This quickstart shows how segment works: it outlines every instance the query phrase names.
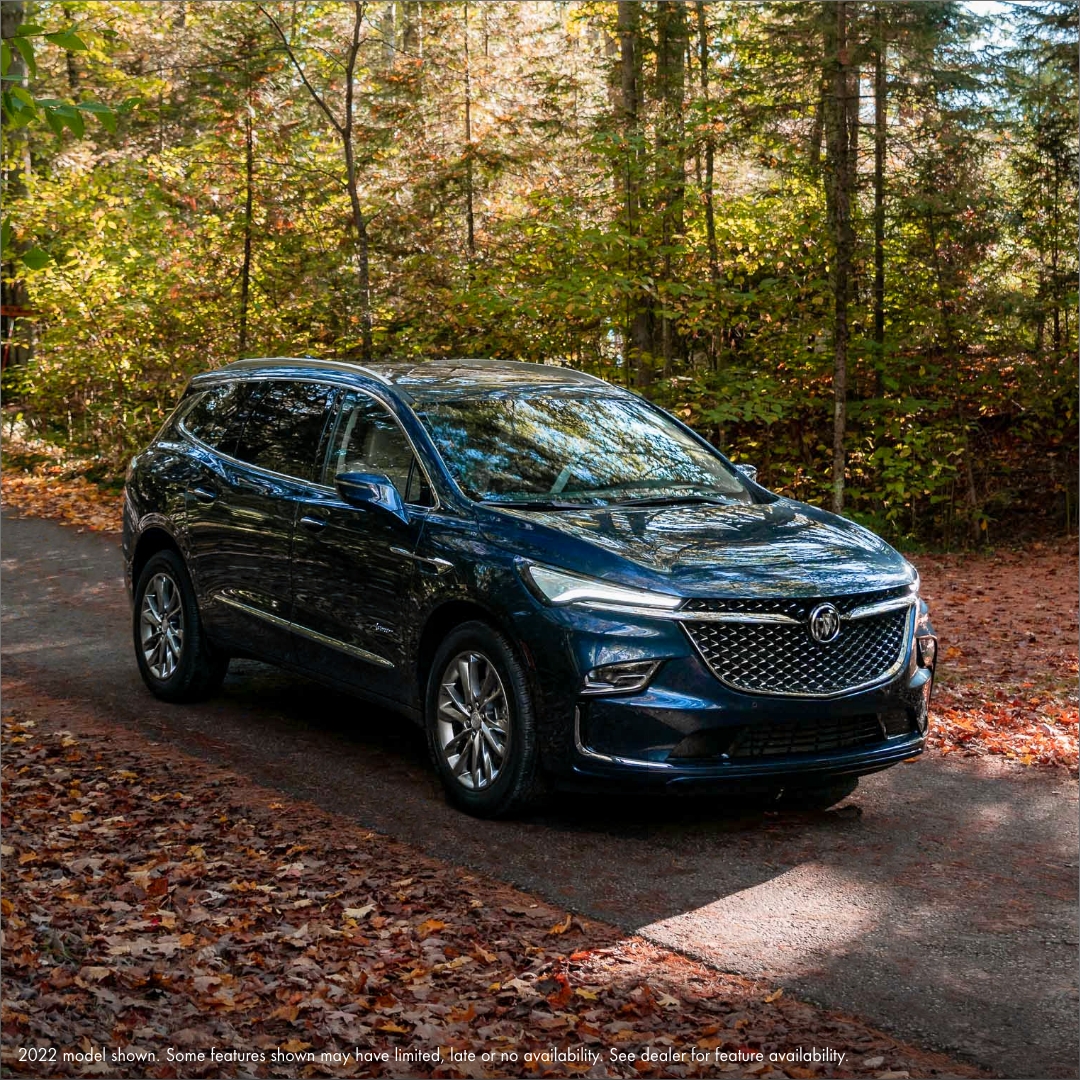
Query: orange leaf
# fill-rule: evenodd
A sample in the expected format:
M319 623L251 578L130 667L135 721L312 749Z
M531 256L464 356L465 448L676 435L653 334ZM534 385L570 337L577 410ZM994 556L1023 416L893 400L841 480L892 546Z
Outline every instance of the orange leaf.
M436 932L446 928L445 922L435 919L427 919L418 926L417 931L418 937L422 939L429 937Z

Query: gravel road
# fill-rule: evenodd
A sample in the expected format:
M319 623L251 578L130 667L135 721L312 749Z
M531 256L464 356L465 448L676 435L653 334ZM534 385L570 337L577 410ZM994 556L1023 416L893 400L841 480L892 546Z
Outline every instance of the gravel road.
M573 910L612 922L728 970L767 979L810 1001L856 1014L910 1041L961 1056L1007 1077L1077 1077L1078 860L1077 785L1063 774L933 756L864 780L855 796L833 812L760 813L720 801L558 796L528 820L483 824L447 809L428 766L419 732L394 716L264 665L235 661L222 695L200 706L168 706L153 699L139 681L129 640L129 617L116 538L3 514L2 654L4 678L15 681L6 705L17 703L19 680L192 754L229 766L260 783L336 811L448 861L479 869Z

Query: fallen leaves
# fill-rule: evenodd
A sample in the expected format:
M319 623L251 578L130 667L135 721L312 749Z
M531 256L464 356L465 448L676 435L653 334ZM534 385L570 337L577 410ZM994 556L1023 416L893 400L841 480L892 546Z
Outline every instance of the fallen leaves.
M929 745L946 754L999 756L1024 765L1063 766L1076 776L1078 760L1076 544L1058 541L980 555L927 556L916 559L940 644L937 684L932 705Z
M445 863L300 803L271 810L266 793L224 770L102 727L90 737L4 718L3 998L5 1073L43 1074L13 1053L16 1046L53 1045L76 1052L123 1047L128 1059L58 1063L51 1074L168 1077L211 1073L166 1063L165 1047L194 1055L215 1049L214 1076L712 1076L727 1068L712 1057L689 1061L690 1052L828 1047L847 1055L844 1069L799 1064L763 1076L870 1076L858 1061L875 1051L887 1068L916 1075L976 1076L976 1071L911 1049L853 1020L813 1009L754 982L719 972ZM85 823L71 823L69 794L77 788L94 806ZM512 1070L480 1060L485 1050L519 1055ZM400 1065L398 1051L435 1055ZM359 1048L366 1057L345 1062L345 1054Z
M932 710L929 744L945 754L996 755L1027 765L1064 766L1076 777L1078 771L1078 731L1080 727L1076 707L1046 698L986 700L988 692L954 690L941 693Z
M119 532L122 524L122 494L114 490L104 489L82 477L65 475L71 466L39 466L34 472L18 472L5 467L0 485L0 499L4 506L25 516L48 518L95 531Z

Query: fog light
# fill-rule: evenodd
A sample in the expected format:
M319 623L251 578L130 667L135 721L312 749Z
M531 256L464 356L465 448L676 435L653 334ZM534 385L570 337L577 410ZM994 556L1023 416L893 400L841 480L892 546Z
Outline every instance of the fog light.
M595 668L586 675L582 689L582 694L616 694L637 692L645 688L659 667L659 661L635 661L605 665Z
M933 668L935 663L936 655L936 639L928 636L926 637L920 637L916 639L917 651L917 661L919 666L925 668Z

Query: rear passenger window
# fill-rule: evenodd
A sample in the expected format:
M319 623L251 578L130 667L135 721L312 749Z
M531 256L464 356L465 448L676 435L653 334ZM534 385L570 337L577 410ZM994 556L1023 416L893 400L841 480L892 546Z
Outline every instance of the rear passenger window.
M315 478L321 439L327 416L336 393L335 388L310 382L275 380L262 383L248 416L233 456L252 465L309 482Z
M232 453L243 426L247 403L250 396L250 384L230 381L196 395L193 403L184 411L180 423L183 429L206 444L227 454Z

